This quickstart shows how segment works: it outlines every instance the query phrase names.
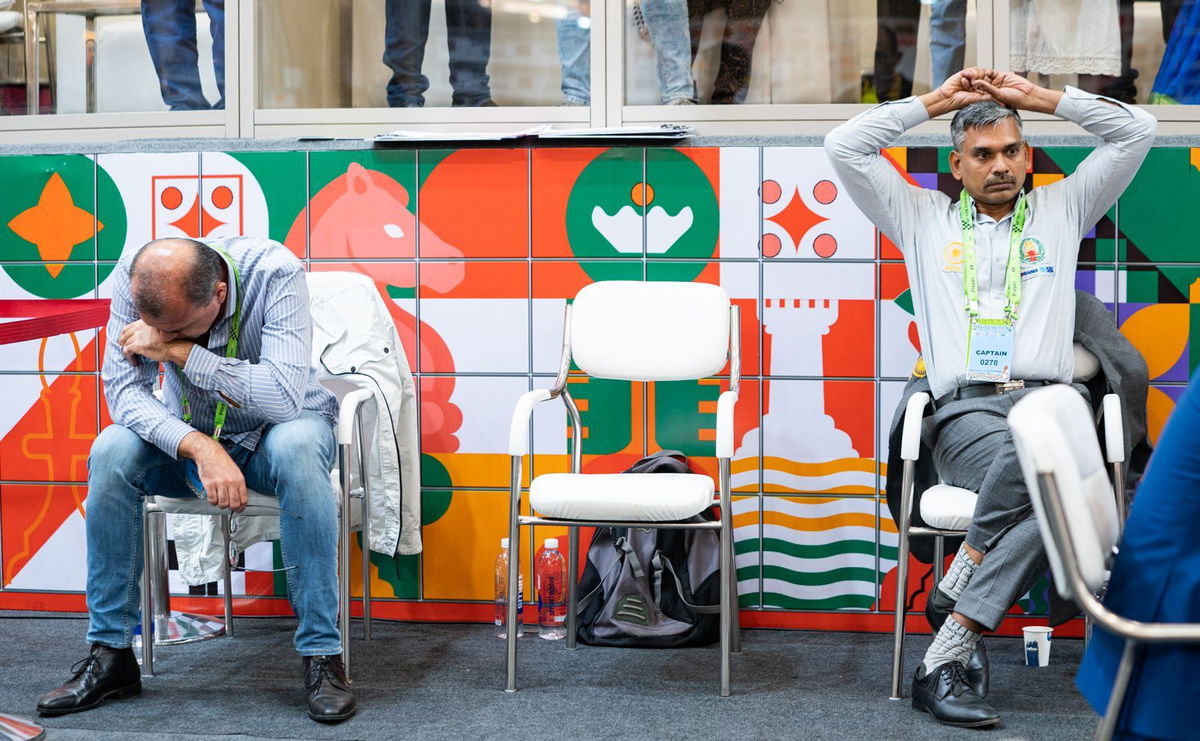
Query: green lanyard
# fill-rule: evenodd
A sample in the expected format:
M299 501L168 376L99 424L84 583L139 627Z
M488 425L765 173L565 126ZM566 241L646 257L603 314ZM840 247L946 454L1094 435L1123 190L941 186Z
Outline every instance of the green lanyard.
M962 232L963 256L963 285L968 316L973 319L979 315L978 281L976 261L976 251L974 215L974 201L964 188L960 198L960 217ZM1022 238L1026 217L1026 196L1022 192L1017 201L1010 228L1010 247L1005 274L1006 318L1010 323L1016 321L1021 297L1020 263Z
M233 259L226 250L213 246L217 250L225 257L233 274L236 297L236 305L232 320L232 324L226 352L226 358L234 358L236 354L240 329L240 314L242 298L239 282L239 277L236 265ZM224 401L218 401L214 416L214 430L212 436L214 440L219 441L222 429L225 422L228 407ZM181 385L181 400L183 412L183 422L190 423L192 418L190 406L186 391L186 381L181 368L174 366Z

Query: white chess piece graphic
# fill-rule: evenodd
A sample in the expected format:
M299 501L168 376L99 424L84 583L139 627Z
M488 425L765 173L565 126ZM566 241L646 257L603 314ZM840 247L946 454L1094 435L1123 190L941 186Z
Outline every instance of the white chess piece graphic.
M775 383L769 397L769 409L762 419L763 447L770 455L801 463L824 463L858 456L849 435L837 428L835 420L825 412L824 383ZM822 338L838 318L838 301L834 299L766 298L763 304L762 325L773 341L768 375L818 377L823 373ZM811 478L773 469L768 461L763 470L764 484L777 484L796 489L825 490L844 483L841 474L814 477L804 485L798 480ZM758 456L759 429L753 429L747 432L735 454L735 458ZM752 484L753 471L734 476L733 485Z

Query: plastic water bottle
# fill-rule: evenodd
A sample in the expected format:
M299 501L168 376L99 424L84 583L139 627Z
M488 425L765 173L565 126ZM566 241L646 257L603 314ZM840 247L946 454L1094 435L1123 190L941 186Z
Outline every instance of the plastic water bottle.
M495 583L495 608L494 619L498 637L506 638L508 572L509 568L509 539L504 537L501 541L501 550L496 560ZM517 629L516 633L518 638L523 635L523 621L521 617L523 609L523 575L518 572L517 609Z
M563 556L558 550L558 539L549 537L545 542L545 547L536 564L535 575L538 609L539 637L546 639L555 640L566 638L567 590L567 565Z

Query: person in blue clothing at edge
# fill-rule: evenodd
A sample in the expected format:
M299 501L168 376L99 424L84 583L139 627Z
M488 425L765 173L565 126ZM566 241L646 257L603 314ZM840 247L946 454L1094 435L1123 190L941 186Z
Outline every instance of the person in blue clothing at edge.
M1195 536L1200 524L1200 447L1195 434L1200 425L1200 375L1195 375L1168 421L1132 504L1104 598L1105 606L1122 616L1136 621L1172 623L1200 622L1200 543ZM1200 703L1200 646L1193 644L1144 645L1135 660L1121 715L1117 721L1115 737L1129 739L1195 739L1198 734L1193 713ZM1125 642L1096 625L1077 675L1077 686L1098 712L1105 712Z
M337 513L329 478L335 452L336 397L319 383L311 362L312 326L304 267L286 247L272 240L238 237L206 243L180 237L154 240L117 264L102 370L106 401L113 421L94 441L89 455L86 512L88 634L89 654L73 667L71 680L39 698L38 713L51 716L90 710L107 700L141 694L140 671L130 642L140 618L140 578L142 567L142 498L148 495L206 499L210 504L239 513L247 506L247 487L279 498L280 540L289 600L299 621L293 642L301 658L309 717L322 722L342 721L354 714L357 705L342 662L342 637L338 628ZM165 371L161 402L154 394L161 365Z
M914 302L920 341L935 410L924 428L938 473L945 483L978 492L976 508L962 547L928 601L926 611L936 635L912 681L912 705L948 725L983 727L999 723L1000 715L987 701L987 663L979 642L983 632L996 630L1013 603L1046 571L1047 561L1006 420L1009 410L1032 386L1072 382L1076 266L1080 241L1127 187L1150 148L1157 124L1147 111L1069 87L1059 92L1040 87L1017 75L980 68L960 70L931 93L878 105L836 128L824 141L827 154L853 201L903 253ZM1030 155L1018 109L1057 115L1104 139L1071 175L1025 194L1024 187ZM938 191L909 184L880 152L909 128L952 111L950 169L964 187L957 202Z

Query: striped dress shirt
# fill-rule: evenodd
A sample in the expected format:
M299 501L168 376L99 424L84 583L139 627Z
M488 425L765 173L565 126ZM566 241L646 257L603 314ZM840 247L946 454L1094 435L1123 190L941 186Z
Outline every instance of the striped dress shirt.
M212 434L216 404L223 399L229 406L221 437L253 451L267 426L296 419L302 410L315 411L334 424L337 416L337 398L318 382L316 369L311 364L312 326L304 267L288 249L273 240L241 237L212 241L212 245L222 247L237 266L236 286L230 269L230 292L222 314L210 331L206 346L194 346L182 371L192 416L190 424L182 420L181 381L174 365L164 364L162 402L152 394L159 377L159 364L143 359L135 366L125 358L116 340L125 326L141 318L132 303L129 270L133 255L127 254L117 266L102 371L106 399L113 422L126 427L175 458L182 438L194 430ZM233 317L240 298L241 319L236 358L226 358Z

